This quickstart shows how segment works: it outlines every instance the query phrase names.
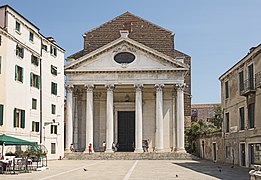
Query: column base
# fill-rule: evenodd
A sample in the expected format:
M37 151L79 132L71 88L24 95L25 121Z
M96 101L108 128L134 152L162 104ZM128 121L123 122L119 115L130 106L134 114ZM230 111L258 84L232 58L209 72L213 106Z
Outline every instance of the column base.
M176 149L175 153L176 152L177 153L187 153L185 149L183 148L181 149Z
M84 152L85 153L89 153L89 149L87 147ZM94 153L94 150L92 150L92 152L90 154Z
M73 152L69 149L65 149L64 152L67 153L71 153Z
M165 152L164 149L165 148L156 148L156 152L158 153L162 153Z
M140 149L136 148L134 151L134 153L143 153L144 152L142 148L138 148Z
M105 153L113 153L115 152L111 149L106 149Z

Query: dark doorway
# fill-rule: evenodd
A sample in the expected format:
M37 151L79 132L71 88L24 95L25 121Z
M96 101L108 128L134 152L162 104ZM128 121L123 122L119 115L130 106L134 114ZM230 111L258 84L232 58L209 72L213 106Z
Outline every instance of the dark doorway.
M245 144L241 143L243 144L240 144L241 156L241 166L246 166L246 162L244 161L246 161L245 154Z
M118 140L119 146L117 151L124 152L132 152L134 151L135 137L135 112L133 111L119 111L118 114Z
M217 160L217 151L216 153L217 150L216 143L213 143L213 161L216 162Z

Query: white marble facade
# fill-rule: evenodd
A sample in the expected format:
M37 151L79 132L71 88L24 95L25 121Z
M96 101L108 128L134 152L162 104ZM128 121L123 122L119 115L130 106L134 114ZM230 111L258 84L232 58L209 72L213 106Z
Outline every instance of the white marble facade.
M69 60L65 68L65 73L67 77L66 85L67 93L67 98L66 105L67 109L66 118L66 138L65 149L69 150L70 144L74 143L74 148L80 151L88 151L88 145L92 143L94 152L103 150L102 146L103 140L107 144L105 152L109 153L112 152L112 142L118 143L119 138L119 123L121 119L118 118L119 112L125 111L130 112L135 112L134 123L135 121L135 129L133 132L134 139L133 146L133 151L137 153L143 152L143 141L149 139L149 151L162 152L168 152L172 151L185 152L184 147L184 96L183 91L185 87L184 79L188 69L187 65L179 61L146 46L128 38L127 32L121 32L122 36L118 39L92 52L77 59ZM118 53L126 52L135 56L134 62L126 63L117 63L114 58Z

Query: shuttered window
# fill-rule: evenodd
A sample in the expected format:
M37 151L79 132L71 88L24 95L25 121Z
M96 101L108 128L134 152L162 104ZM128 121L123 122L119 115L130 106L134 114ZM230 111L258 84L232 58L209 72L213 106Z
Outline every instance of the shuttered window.
M17 65L15 67L15 80L18 81L23 82L23 68Z
M0 125L3 125L3 117L4 109L4 105L0 104Z
M37 75L33 73L31 73L30 76L30 83L31 87L34 87L38 89L40 88L40 76Z
M51 82L51 94L57 95L57 83Z
M14 116L13 120L14 122L14 127L21 128L25 128L25 110L21 110L16 108L14 108L14 114L13 112Z

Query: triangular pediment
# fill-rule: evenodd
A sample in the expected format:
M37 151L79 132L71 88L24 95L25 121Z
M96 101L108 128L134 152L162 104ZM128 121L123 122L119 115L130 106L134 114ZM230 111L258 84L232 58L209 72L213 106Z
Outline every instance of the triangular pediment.
M135 41L131 39L127 37L122 37L94 51L79 58L68 63L65 67L65 72L78 71L84 72L93 71L145 71L162 70L160 71L169 70L188 70L188 66L184 63L155 50ZM120 63L116 62L114 57L118 54L123 52L126 52L133 55L135 58L132 62L128 63Z

